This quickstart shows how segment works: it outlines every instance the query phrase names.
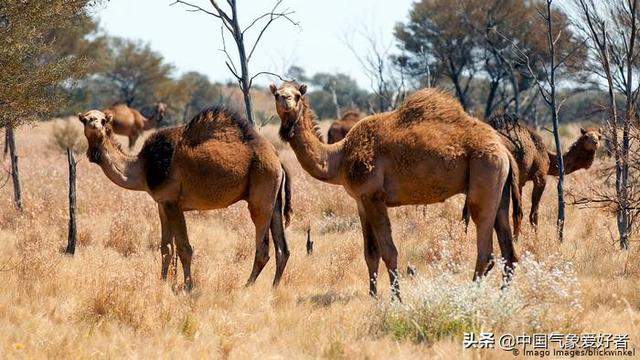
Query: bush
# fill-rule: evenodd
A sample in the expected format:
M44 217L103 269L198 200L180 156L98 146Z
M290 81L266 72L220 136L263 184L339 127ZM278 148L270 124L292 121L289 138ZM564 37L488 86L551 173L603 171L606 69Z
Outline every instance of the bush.
M579 295L577 278L571 264L562 261L556 257L552 257L546 262L537 262L527 255L519 264L512 282L506 288L501 290L499 273L480 282L468 283L455 278L454 272L449 269L440 269L440 274L433 279L419 279L404 295L404 303L394 303L379 307L375 329L394 336L397 340L410 340L416 342L433 342L445 338L462 336L466 332L491 331L525 332L556 331L570 327L582 309L578 300Z
M76 153L80 153L86 151L87 145L79 125L74 124L74 120L70 119L54 124L51 136L52 136L51 143L52 147L62 152L66 152L67 149L71 149Z

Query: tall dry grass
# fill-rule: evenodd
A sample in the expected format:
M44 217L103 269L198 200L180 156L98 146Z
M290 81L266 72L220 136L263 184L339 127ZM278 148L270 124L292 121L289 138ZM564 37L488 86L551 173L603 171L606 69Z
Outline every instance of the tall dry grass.
M474 229L465 235L460 219L463 198L459 196L429 207L404 207L391 210L394 234L400 254L400 268L416 267L417 278L402 277L404 304L389 304L388 278L381 275L381 301L369 299L360 231L354 205L341 188L320 183L303 173L290 149L277 141L277 128L268 125L261 130L281 150L281 158L293 170L295 218L287 233L292 253L281 287L274 290L270 285L275 269L271 260L254 287L244 288L254 254L253 228L244 204L237 204L225 210L187 214L190 239L195 251L193 270L196 289L190 294L180 293L181 275L166 282L160 281L159 225L155 203L145 194L119 189L82 156L78 168L78 208L79 246L74 257L63 255L67 229L66 158L51 142L64 126L80 126L73 121L70 125L46 123L17 132L26 210L21 214L12 209L10 184L0 190L0 304L0 357L113 358L125 357L220 358L443 358L512 357L511 352L462 350L461 335L464 331L528 332L545 331L630 333L632 343L638 344L640 331L640 251L637 234L633 235L631 251L621 252L615 241L615 221L611 214L599 210L568 207L565 242L559 245L555 238L555 185L551 180L541 206L540 229L537 236L527 224L516 248L522 259L512 286L501 292L499 271L494 271L482 285L470 283L475 255ZM567 187L574 191L587 189L596 177L592 170L567 177ZM305 255L305 229L311 224L316 247L313 257ZM530 189L527 185L523 199L528 214ZM577 136L578 127L570 127L567 131Z

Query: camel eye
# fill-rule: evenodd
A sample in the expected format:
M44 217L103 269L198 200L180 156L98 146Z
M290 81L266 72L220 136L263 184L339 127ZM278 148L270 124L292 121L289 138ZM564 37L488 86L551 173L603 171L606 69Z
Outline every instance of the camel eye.
M301 96L297 94L296 96L295 94L295 101L298 102L299 101Z
M279 98L279 94L275 93L277 94L274 94L276 100L280 99Z

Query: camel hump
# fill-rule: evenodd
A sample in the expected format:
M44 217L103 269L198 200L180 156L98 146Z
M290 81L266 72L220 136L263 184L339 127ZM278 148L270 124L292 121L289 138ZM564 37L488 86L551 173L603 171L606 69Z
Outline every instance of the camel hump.
M347 112L342 116L341 121L346 122L352 122L354 123L360 120L362 117L361 113L357 111L352 110Z
M457 122L468 117L464 110L458 101L446 92L433 88L427 88L418 91L408 97L398 109L399 115L399 123L406 125L427 121L436 121L450 123Z
M216 140L230 142L240 141L243 142L250 142L256 138L257 134L250 123L245 119L236 113L222 106L213 106L202 111L198 114L185 126L183 134L183 141L186 145L195 146L203 143L209 140Z

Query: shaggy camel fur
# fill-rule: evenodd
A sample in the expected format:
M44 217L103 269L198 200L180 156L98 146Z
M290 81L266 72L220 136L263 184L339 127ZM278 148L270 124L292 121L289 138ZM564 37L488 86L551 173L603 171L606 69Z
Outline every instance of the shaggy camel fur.
M337 142L343 139L351 129L362 117L360 113L355 111L349 111L339 120L333 122L330 127L328 131L327 138L328 144L332 144Z
M457 101L445 94L433 89L422 90L409 97L397 111L372 115L358 122L341 142L330 145L323 143L317 127L315 116L305 97L307 86L287 82L278 87L271 84L270 88L275 98L276 110L281 120L280 137L290 144L303 168L312 176L327 183L342 185L357 204L364 238L364 252L369 274L371 296L377 293L376 282L380 257L386 263L393 296L399 298L399 288L397 276L397 250L393 241L387 208L404 205L438 203L456 194L468 192L472 217L478 226L477 239L478 253L474 275L474 279L484 275L492 266L492 234L495 226L508 274L517 260L514 250L508 212L511 192L514 199L514 209L519 209L519 196L517 184L517 165L495 131L489 126L467 115Z
M191 271L192 248L188 239L184 211L218 209L227 207L241 200L247 201L251 217L255 227L256 254L252 271L247 284L254 282L269 259L269 229L273 238L276 257L276 272L273 284L278 285L285 268L289 255L283 224L283 214L287 225L291 214L289 177L284 169L272 144L256 132L247 121L222 108L211 108L200 113L185 126L159 130L148 138L138 156L129 156L123 152L113 137L112 116L97 110L78 115L84 126L84 132L89 144L87 156L90 161L99 165L107 177L117 185L126 189L147 192L158 205L162 234L161 248L162 260L162 278L166 279L169 265L175 248L183 266L186 290L192 288Z
M503 143L516 159L519 170L519 181L520 193L527 181L533 181L531 200L532 204L529 219L532 226L537 230L538 222L538 212L540 201L545 189L547 175L558 176L556 154L548 151L541 136L535 131L523 124L515 114L500 113L491 117L487 122L500 133ZM569 174L580 169L587 169L592 165L599 142L602 137L599 129L581 129L581 135L570 147L568 152L563 155L565 166L565 174ZM467 227L469 222L469 214L465 205L463 216Z
M600 145L602 138L602 131L598 128L580 128L581 136L572 144L567 152L563 154L564 165L565 169L564 174L570 174L581 169L587 169L591 167L595 158L595 155ZM554 176L559 176L557 157L555 153L548 151L549 163L549 170L548 174Z
M154 114L148 119L140 113L140 112L121 103L115 104L103 111L105 114L109 114L113 119L112 123L113 133L126 136L129 138L129 149L133 149L137 140L142 134L146 130L157 127L162 120L166 111L166 104L159 102L154 105Z

